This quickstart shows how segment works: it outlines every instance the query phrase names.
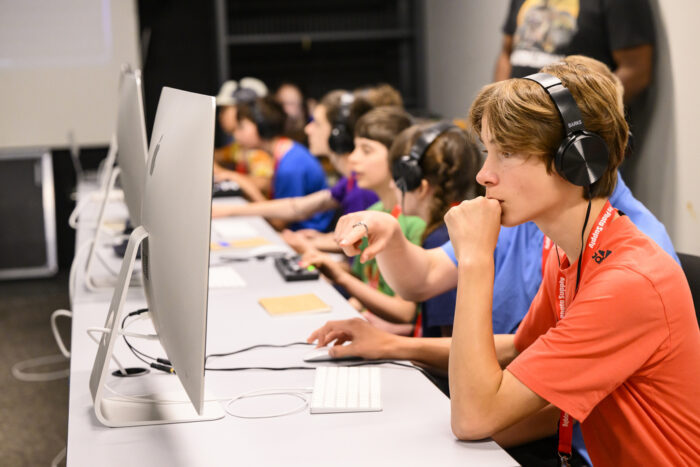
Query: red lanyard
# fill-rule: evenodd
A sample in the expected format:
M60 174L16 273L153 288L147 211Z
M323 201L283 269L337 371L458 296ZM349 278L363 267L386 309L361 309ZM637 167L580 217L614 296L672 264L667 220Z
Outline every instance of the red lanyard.
M595 248L602 233L608 225L615 212L609 201L606 202L594 224L589 235L587 243L581 253L581 270L583 271L586 265L595 254ZM573 420L568 413L561 411L559 423L558 444L558 450L562 466L567 466L572 450L573 424ZM558 321L564 318L566 313L566 278L560 267L558 274L555 290L556 300L559 310ZM548 239L545 236L545 246ZM576 290L573 294L575 298Z

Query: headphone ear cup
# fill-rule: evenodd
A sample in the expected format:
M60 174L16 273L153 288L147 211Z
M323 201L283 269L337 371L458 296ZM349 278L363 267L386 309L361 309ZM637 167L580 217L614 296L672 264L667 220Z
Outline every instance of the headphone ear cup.
M254 122L256 125L259 137L264 140L269 140L276 136L268 122L265 118L263 114L260 109L254 101L251 107L252 115L254 119Z
M601 178L608 166L609 152L606 142L597 134L585 130L576 133L565 139L559 147L555 157L555 166L558 173L568 181L578 186L590 186Z
M405 155L394 161L392 168L392 175L398 187L405 191L412 191L419 187L422 179L422 171L417 159L407 155Z
M350 134L347 127L344 123L340 123L332 128L329 138L329 146L332 151L337 154L348 154L354 150L354 143L353 138Z

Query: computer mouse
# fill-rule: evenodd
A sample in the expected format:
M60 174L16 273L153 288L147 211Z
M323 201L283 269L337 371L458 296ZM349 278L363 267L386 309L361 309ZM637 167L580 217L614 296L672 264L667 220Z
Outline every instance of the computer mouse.
M286 245L278 244L266 244L250 248L227 251L225 256L220 257L223 259L236 260L247 260L258 257L262 257L282 255L294 253L292 249ZM222 246L228 246L228 243L224 242Z
M252 256L264 256L278 254L285 254L294 252L287 245L281 244L267 244L251 248L247 253Z
M336 358L329 356L329 347L318 347L320 348L315 348L304 355L303 361L308 362L338 361L351 360L360 360L360 357L351 356L347 356Z

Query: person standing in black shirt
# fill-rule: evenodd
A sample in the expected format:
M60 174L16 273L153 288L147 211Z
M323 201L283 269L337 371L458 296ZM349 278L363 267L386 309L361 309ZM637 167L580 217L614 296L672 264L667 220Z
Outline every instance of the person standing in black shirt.
M512 77L521 77L537 72L541 67L560 60L569 55L580 54L599 60L609 66L622 82L624 87L624 100L627 105L649 85L652 74L652 61L654 45L654 29L651 9L648 0L511 0L507 17L503 29L503 45L497 60L494 79L498 81Z

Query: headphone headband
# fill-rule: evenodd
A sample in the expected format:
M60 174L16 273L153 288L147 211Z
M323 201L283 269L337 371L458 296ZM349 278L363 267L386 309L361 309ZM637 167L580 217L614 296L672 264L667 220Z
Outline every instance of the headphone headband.
M584 131L585 128L580 110L569 90L563 85L560 79L547 73L536 73L523 78L537 83L547 92L557 109L564 126L567 136L579 131Z
M412 159L420 160L428 148L435 140L438 136L452 128L456 128L456 126L450 122L446 121L441 121L423 130L406 155Z
M430 126L421 132L419 136L413 144L407 154L395 160L392 169L392 175L398 187L403 191L412 191L418 187L423 177L420 161L428 149L437 138L444 133L454 128L460 128L450 122L446 121L440 121Z
M239 87L231 94L236 104L246 104L251 105L255 102L258 97L258 95L255 90L245 87Z
M560 175L573 184L585 187L593 184L601 178L608 166L609 151L605 140L597 134L586 130L580 110L572 94L563 84L559 78L547 73L536 73L523 78L534 82L543 88L555 105L566 133L554 156L555 168Z

